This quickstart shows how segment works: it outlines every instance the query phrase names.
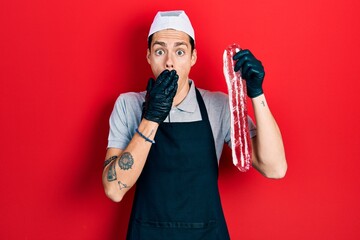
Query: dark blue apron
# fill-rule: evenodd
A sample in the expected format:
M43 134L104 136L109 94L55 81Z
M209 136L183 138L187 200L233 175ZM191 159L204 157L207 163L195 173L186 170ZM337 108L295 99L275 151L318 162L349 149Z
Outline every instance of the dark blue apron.
M151 148L144 168L138 180L134 200L127 236L127 240L196 240L200 239L209 240L221 240L230 239L222 210L218 186L218 166L213 136L205 105L199 92L196 88L196 94L202 117L202 121L179 123L161 123L155 137L155 143Z

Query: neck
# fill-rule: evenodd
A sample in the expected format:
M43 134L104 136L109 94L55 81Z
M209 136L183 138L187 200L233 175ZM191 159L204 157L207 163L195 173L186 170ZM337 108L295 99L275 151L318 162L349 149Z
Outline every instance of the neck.
M176 106L180 104L184 99L187 95L190 89L190 86L188 78L184 83L184 84L178 86L178 89L173 101L173 106Z

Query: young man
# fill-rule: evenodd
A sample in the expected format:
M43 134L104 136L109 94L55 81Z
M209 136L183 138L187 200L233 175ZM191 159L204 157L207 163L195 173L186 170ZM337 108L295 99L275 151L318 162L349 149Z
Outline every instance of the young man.
M110 127L109 142L103 174L103 183L106 195L118 203L132 186L137 185L128 232L127 239L230 239L221 205L217 182L218 178L218 163L224 143L230 144L230 113L227 95L195 88L195 82L189 79L189 73L197 58L197 52L195 48L195 35L190 21L184 11L157 12L151 27L148 38L147 60L156 79L149 80L146 92L121 94L117 100L110 119ZM248 117L251 136L253 166L267 178L282 178L285 174L287 167L281 135L278 127L267 104L262 88L262 84L265 74L262 64L247 50L242 50L233 57L236 61L235 72L240 70L247 83L247 92L252 101L257 125L257 129Z

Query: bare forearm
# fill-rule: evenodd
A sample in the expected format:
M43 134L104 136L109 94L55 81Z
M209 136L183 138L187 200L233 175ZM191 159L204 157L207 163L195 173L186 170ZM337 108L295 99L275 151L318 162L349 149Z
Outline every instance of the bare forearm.
M108 149L102 179L103 177L103 183L106 195L114 201L119 202L125 194L136 182L143 168L152 144L151 142L147 141L137 133L135 134L127 147L123 151L118 149ZM153 139L157 130L158 124L143 119L138 128L141 133L153 141Z
M279 128L272 114L266 101L265 95L261 95L257 97L252 99L257 126L257 134L253 141L254 164L257 169L263 174L268 177L273 178L280 178L284 176L286 171L287 167L283 143L281 133Z

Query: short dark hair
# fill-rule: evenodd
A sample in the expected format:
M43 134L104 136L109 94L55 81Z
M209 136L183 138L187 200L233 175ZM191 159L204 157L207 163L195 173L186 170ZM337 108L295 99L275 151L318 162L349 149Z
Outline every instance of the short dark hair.
M191 47L191 51L192 53L195 48L195 43L193 38L189 36L189 40ZM151 34L148 38L148 49L151 50L151 46L152 40L154 34Z

